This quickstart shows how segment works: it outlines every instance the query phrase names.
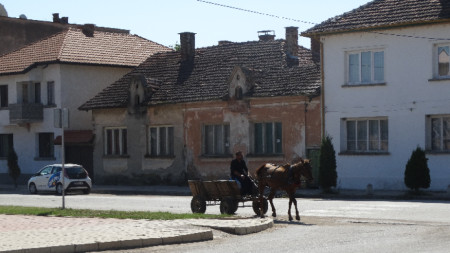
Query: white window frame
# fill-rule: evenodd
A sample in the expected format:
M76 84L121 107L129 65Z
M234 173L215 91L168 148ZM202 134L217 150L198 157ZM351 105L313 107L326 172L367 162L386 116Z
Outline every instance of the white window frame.
M222 124L204 124L202 127L202 152L203 156L230 156L230 123L224 123ZM208 131L210 128L212 131L212 135L208 135ZM218 135L221 140L218 140Z
M385 153L389 152L389 122L387 117L378 117L372 118L349 118L343 119L343 125L344 131L342 131L343 136L342 141L342 145L344 152L353 153ZM377 131L376 136L375 134L376 139L372 139L370 134L372 129L370 123L375 121L377 122ZM354 122L355 126L354 127L353 139L349 140L350 136L349 122ZM386 129L385 136L383 134L382 129L383 125ZM364 130L362 138L358 130ZM349 147L350 142L354 148ZM374 141L376 145L371 145ZM382 123L385 122L385 125Z
M438 152L450 152L450 144L446 144L450 142L450 114L445 115L429 115L427 118L427 125L426 129L427 133L426 134L427 144L426 149L431 151ZM439 129L433 126L433 123L438 121L439 125ZM437 131L437 137L433 136L433 131ZM444 121L445 121L448 128L444 129ZM439 138L439 140L435 140L435 138ZM449 149L444 147L449 146Z
M440 75L439 66L440 54L441 48L446 48L445 52L449 55L448 56L447 62L449 66L450 64L450 43L443 43L441 44L435 44L433 48L433 65L434 73L433 75L435 79L450 79L450 66L446 67L448 68L447 74L445 75Z
M252 150L253 148L253 154L258 155L279 155L283 154L283 137L282 122L256 122L252 124L253 128L252 134L253 140ZM257 140L258 142L257 129L257 125L261 125L261 141L260 146L261 144L260 150L258 150L258 145ZM269 133L271 137L271 143L268 143L267 134L268 136L267 130L268 132L267 125L271 125L271 132ZM278 137L276 131L279 127L280 132ZM268 150L269 145L272 151Z
M385 50L381 48L376 49L371 49L352 51L346 51L346 77L348 85L360 85L381 84L385 83L386 62L385 59ZM363 72L363 55L367 55L367 53L370 53L370 69L369 67L370 75L369 80L362 80ZM382 64L383 62L382 71L382 79L376 80L375 71L376 73L375 54L378 54L383 52L382 57ZM352 69L350 65L352 60L351 61L351 57L357 55L357 61L358 69L356 70L358 76L354 79L358 80L352 80L351 73Z
M174 156L174 126L168 125L161 126L148 126L148 154L151 156ZM152 145L152 140L156 141L156 145ZM156 136L152 136L152 131L154 130ZM164 131L166 133L164 137L162 133ZM156 146L155 149L151 147Z
M104 155L107 156L120 156L127 155L128 148L127 146L128 142L127 129L126 127L107 127L105 128L104 129ZM111 139L109 139L108 132L111 131ZM115 131L118 131L118 136L115 135ZM110 143L111 141L111 145L109 145ZM109 146L111 146L110 150Z

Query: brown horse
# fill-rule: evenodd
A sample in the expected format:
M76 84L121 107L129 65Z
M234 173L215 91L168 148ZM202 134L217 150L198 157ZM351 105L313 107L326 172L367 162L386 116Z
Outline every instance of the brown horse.
M263 191L267 185L270 189L270 193L268 197L272 210L272 216L276 218L276 212L272 201L275 195L276 191L280 189L286 191L289 196L289 206L288 213L290 222L292 220L291 211L291 206L293 202L294 204L296 212L296 220L300 220L300 218L297 206L297 202L294 196L296 189L301 185L301 176L303 176L309 181L313 181L312 170L309 160L304 160L300 158L300 162L290 165L277 166L269 163L263 165L256 170L258 185L260 205L260 210L261 218L264 217L262 202L263 204Z

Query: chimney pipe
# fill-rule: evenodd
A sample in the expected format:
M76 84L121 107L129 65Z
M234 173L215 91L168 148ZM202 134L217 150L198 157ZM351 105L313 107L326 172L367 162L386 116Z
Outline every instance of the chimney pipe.
M60 19L60 23L63 24L68 24L68 17L63 17Z
M83 34L87 37L94 37L95 25L93 24L84 24L81 29L82 29Z
M287 53L291 56L299 57L298 56L298 27L286 27L286 37Z
M263 31L258 31L258 36L260 41L273 41L275 37L275 31L273 30L261 30Z
M53 22L56 23L60 23L59 13L55 13L51 14L53 15Z
M180 35L180 49L182 61L193 61L195 56L195 33L189 32L182 32L184 33L179 33Z
M315 63L320 63L321 59L319 58L321 57L320 52L320 38L318 37L312 37L310 38L311 48L312 58Z

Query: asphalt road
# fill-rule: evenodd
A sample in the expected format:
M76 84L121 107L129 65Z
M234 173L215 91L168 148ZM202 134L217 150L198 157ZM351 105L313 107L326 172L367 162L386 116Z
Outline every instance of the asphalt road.
M287 217L287 210L288 200L281 198L274 201L278 216L275 220L274 228L260 233L243 236L236 236L214 231L214 241L189 244L165 246L130 250L125 252L234 252L450 252L450 202L440 201L413 201L335 200L313 199L298 199L301 218L301 222L288 222ZM190 197L156 196L123 196L91 194L89 195L72 195L66 196L66 208L84 208L82 209L165 211L177 213L190 213ZM50 207L60 207L62 202L61 197L53 195L0 194L0 204L5 205L35 206ZM236 215L251 217L255 216L249 202L246 207L239 207ZM219 213L219 206L207 206L207 213Z

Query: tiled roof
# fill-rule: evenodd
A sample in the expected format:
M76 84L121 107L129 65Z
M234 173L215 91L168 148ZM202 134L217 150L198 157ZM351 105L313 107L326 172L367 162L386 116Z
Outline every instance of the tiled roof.
M95 31L92 37L86 36L81 29L73 28L69 28L64 31L29 45L0 57L0 74L8 74L25 72L36 64L54 62L104 65L133 67L137 66L154 53L164 51L171 51L171 49L159 44L137 36L124 33L118 33Z
M247 72L252 72L251 76L254 86L246 96L261 97L305 95L312 96L320 94L320 69L312 60L310 50L300 47L299 53L302 57L292 65L292 59L288 59L285 50L286 46L284 40L277 40L267 42L253 41L255 42L234 43L197 49L193 63L182 62L180 52L159 53L150 57L137 68L111 85L79 108L83 110L105 108L126 107L128 99L128 87L131 77L137 74L142 74L148 79L157 80L158 89L153 89L153 95L146 101L147 105L155 104L188 102L223 99L228 95L228 79L237 65Z
M370 29L377 28L392 27L415 24L421 24L435 22L450 21L450 0L374 0L358 8L351 11L327 20L322 23L311 28L301 34L305 36L312 36L316 34L346 32L346 31Z

